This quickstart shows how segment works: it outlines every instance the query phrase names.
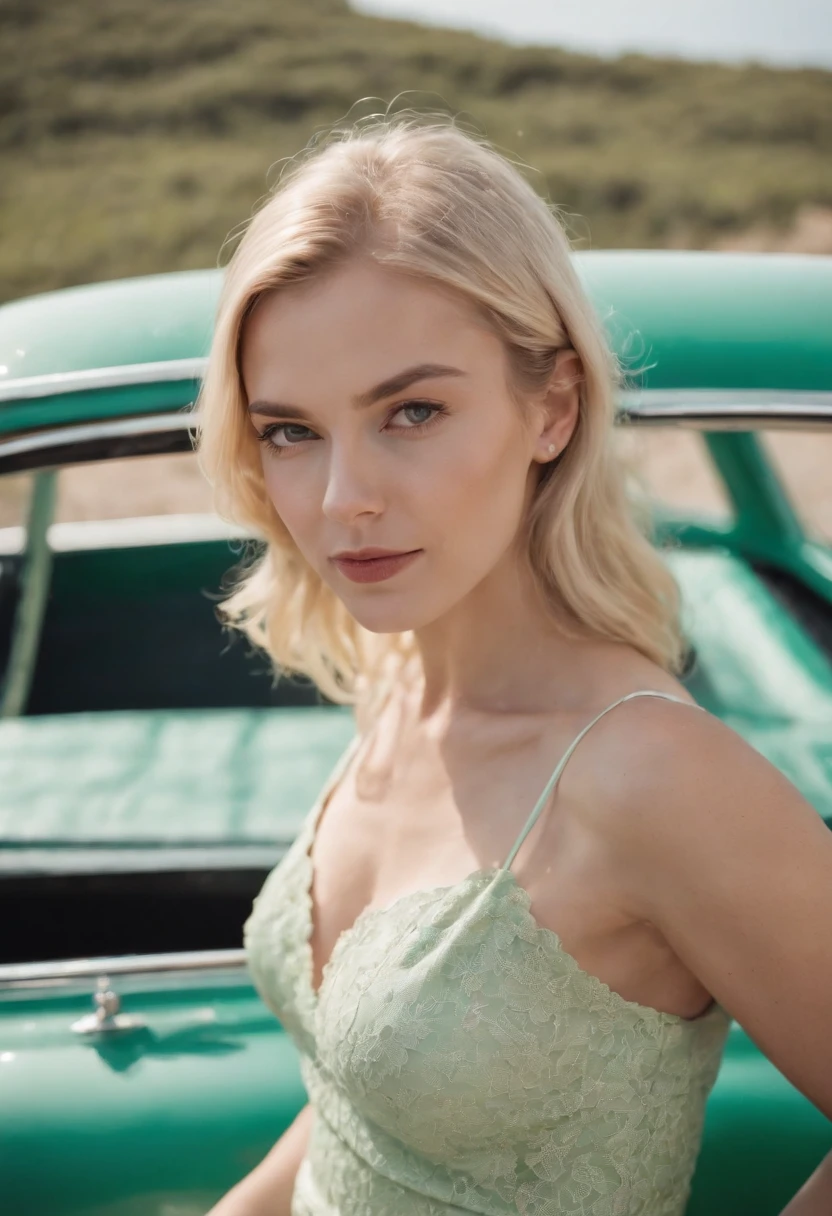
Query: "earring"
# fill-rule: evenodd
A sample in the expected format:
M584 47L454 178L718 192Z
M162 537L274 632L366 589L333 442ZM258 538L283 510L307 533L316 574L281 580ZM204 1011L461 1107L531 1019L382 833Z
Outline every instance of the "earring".
M554 444L549 444L548 449L549 453L551 454L555 452L556 448Z

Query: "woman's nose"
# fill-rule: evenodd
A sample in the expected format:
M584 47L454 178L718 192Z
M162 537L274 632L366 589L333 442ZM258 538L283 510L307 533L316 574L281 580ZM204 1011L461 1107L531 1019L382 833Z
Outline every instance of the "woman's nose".
M366 452L360 454L354 450L347 451L343 449L339 452L334 450L328 463L326 487L323 502L323 511L329 518L345 521L359 514L370 512L378 513L382 508L381 475L377 458Z

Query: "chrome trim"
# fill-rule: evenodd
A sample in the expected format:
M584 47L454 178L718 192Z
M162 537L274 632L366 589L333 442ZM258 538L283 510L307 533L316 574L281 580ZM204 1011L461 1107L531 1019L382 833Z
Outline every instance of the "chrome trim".
M88 463L103 459L115 459L146 455L157 455L190 452L194 450L194 439L190 432L197 416L191 408L172 413L145 415L31 431L13 438L0 441L0 474L77 463Z
M207 363L206 357L151 362L21 377L0 383L0 403L94 390L104 390L137 385L202 379Z
M0 562L4 558L21 555L24 551L26 546L26 528L22 525L13 525L0 529Z
M150 955L128 955L87 959L76 959L20 964L5 964L0 967L0 986L13 987L22 984L40 983L44 981L60 981L118 975L126 976L184 971L195 972L247 967L246 951L240 947L236 949L197 951Z
M83 443L91 440L112 439L149 434L160 434L188 429L197 415L192 411L179 411L173 413L141 415L127 418L111 419L28 432L15 438L0 441L0 455L4 457L31 452L66 442Z
M619 394L620 405L617 416L637 425L686 425L694 429L725 431L768 429L823 429L825 423L832 420L832 392L791 392L776 390L701 390L629 390Z
M243 539L252 539L250 532L213 513L173 513L166 515L159 515L97 520L71 521L51 524L47 531L48 544L53 552L88 550L112 547L123 548L156 544ZM20 553L25 546L25 529L21 524L0 528L0 558Z
M160 876L201 872L228 876L237 871L262 871L264 875L278 863L290 842L281 840L267 843L231 844L219 839L214 842L195 841L191 844L155 845L149 841L144 844L113 845L105 841L63 843L44 841L34 844L17 840L0 844L0 881L7 887L17 883L29 886L86 876L94 879L119 875L135 880L142 876Z

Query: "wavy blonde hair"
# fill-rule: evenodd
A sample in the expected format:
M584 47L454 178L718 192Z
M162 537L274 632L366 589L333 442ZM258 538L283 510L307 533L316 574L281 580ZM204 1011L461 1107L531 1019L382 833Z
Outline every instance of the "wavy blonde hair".
M197 409L198 460L213 486L217 513L251 531L259 543L237 571L236 583L218 610L222 619L268 653L277 674L304 674L334 703L372 706L387 678L418 657L412 631L379 635L364 629L303 558L266 494L258 445L249 416L240 369L241 340L246 319L260 296L318 276L358 255L455 291L484 317L507 351L511 396L522 413L527 396L540 392L551 378L558 350L573 348L583 368L578 421L567 447L545 466L522 528L536 587L556 623L569 636L594 636L629 644L667 670L679 673L684 660L678 585L647 536L647 511L628 498L626 470L613 441L618 368L572 263L569 241L554 209L487 139L460 129L453 118L399 112L332 129L287 163L274 191L249 222L225 272L208 365Z

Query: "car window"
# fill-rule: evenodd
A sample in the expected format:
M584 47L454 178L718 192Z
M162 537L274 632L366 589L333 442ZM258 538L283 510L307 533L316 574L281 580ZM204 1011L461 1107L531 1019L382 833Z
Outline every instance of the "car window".
M55 522L126 518L149 515L213 513L211 489L198 467L195 453L108 461L67 467L60 471ZM694 510L725 519L732 518L733 508L715 471L701 435L693 430L619 426L616 431L618 450L634 482L634 490L641 488L664 506L676 510Z
M23 525L26 518L31 491L31 477L29 473L0 476L0 529L7 528L17 528Z
M195 452L139 457L68 466L59 472L55 522L62 523L175 514L213 514L211 489L199 467Z
M715 470L701 434L689 429L624 425L616 427L617 448L628 470L633 492L645 494L660 506L675 511L702 513L726 522L733 518L733 507Z
M832 428L824 432L770 431L761 433L762 444L798 515L808 536L823 543L832 543Z

